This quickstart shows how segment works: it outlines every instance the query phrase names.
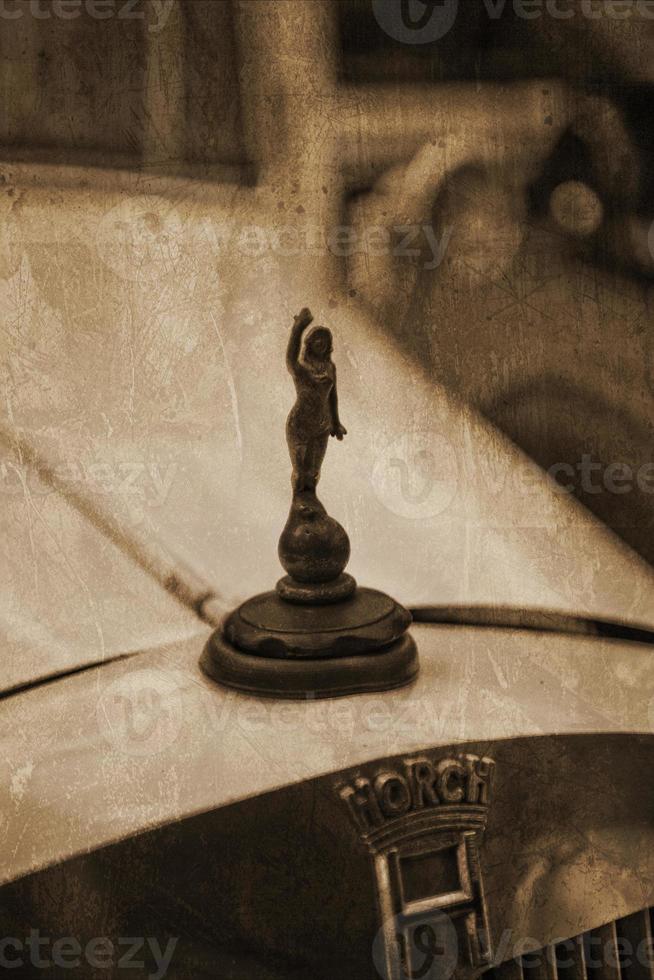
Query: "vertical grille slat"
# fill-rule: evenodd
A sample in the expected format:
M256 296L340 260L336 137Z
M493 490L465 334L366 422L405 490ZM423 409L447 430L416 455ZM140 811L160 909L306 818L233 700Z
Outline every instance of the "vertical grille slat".
M496 968L495 972L497 980L525 980L524 973L520 959L513 959L502 964L501 968Z
M554 947L549 946L532 954L526 954L521 959L522 972L524 980L559 980L555 956L555 952Z
M582 935L563 940L516 959L510 959L486 971L487 980L654 980L654 906L591 930Z
M654 980L654 973L652 961L652 941L651 910L646 910L617 921L616 926L619 952L621 980Z
M586 965L588 980L621 980L619 965L619 952L617 938L616 923L613 922L585 934Z
M558 980L587 980L586 962L583 936L578 936L556 945L555 950L555 966L558 976Z

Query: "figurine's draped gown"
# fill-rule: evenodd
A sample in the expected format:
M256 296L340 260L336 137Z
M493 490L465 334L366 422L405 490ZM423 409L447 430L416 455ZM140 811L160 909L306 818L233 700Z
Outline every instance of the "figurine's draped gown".
M323 361L310 363L299 361L295 364L293 375L297 396L296 401L288 416L286 433L293 470L292 480L294 492L315 491L333 423L330 404L330 399L335 383L335 368L330 359Z

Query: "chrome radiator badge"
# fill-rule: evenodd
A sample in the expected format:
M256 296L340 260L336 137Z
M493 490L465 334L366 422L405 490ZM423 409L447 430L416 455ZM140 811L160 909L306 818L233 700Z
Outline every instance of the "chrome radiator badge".
M484 831L492 793L494 760L468 755L436 759L423 754L370 773L361 772L349 782L337 784L337 792L347 807L373 860L381 927L372 952L378 972L386 980L407 980L413 978L448 980L463 964L477 969L490 963L492 957L478 847Z

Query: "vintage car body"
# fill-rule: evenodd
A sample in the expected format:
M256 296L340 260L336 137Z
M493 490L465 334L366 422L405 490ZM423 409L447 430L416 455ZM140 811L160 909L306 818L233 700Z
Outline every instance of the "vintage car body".
M394 208L435 192L419 176L445 139L445 176L473 161L507 169L522 187L574 115L565 85L530 82L515 90L455 86L427 118L425 95L337 88L323 38L332 30L328 3L240 4L251 45L242 57L250 170L219 181L138 171L9 162L3 164L1 307L5 324L6 408L3 420L3 546L8 570L3 617L0 909L7 963L31 976L43 973L26 952L30 929L87 943L106 936L115 944L104 966L60 967L62 976L122 975L117 952L126 937L176 938L168 977L386 977L479 974L635 980L652 976L651 958L634 953L650 941L654 885L652 635L654 631L654 574L650 565L540 469L459 391L448 391L424 353L424 336L399 337L365 296L365 254L339 254L344 199L351 190L372 187L373 208L387 192L373 183L413 147ZM273 702L224 691L202 675L197 662L210 631L234 602L271 587L279 573L275 547L290 501L283 427L291 392L282 357L292 315L306 303L333 329L346 442L329 448L321 489L352 538L352 571L360 582L386 590L413 610L422 673L407 690L328 701ZM496 175L470 270L470 240L448 253L459 296L477 318L518 250L515 217L495 208ZM441 914L453 915L458 957L448 966L414 943L411 923L438 923ZM369 295L405 296L385 256L370 256ZM593 965L582 937L603 936L602 961ZM644 386L629 393L631 418L649 401ZM180 136L154 95L151 118ZM610 368L595 365L597 386L612 391ZM569 939L567 966L553 955ZM402 940L418 958L402 963ZM161 571L180 568L177 584Z
M413 625L423 669L409 690L328 702L276 704L221 690L201 674L197 661L210 627L173 598L78 513L73 505L85 494L139 536L146 530L196 562L218 596L219 610L275 581L275 545L289 499L282 425L290 393L282 362L286 323L294 305L285 296L289 266L282 261L261 279L240 270L220 322L244 325L219 338L198 325L214 311L200 306L184 322L184 335L199 339L184 377L194 377L187 422L172 431L156 385L139 393L138 430L154 459L174 460L183 474L157 509L137 497L83 486L83 475L96 458L78 442L79 472L68 501L31 467L19 470L29 489L7 495L6 524L16 608L32 609L32 622L44 630L56 603L61 638L18 635L6 663L2 717L4 753L2 878L8 936L23 935L34 921L50 936L183 936L168 975L275 976L374 976L385 969L374 857L340 794L343 788L418 759L438 761L469 754L495 759L496 781L479 852L491 955L512 961L518 950L547 946L646 910L652 903L652 678L647 630L654 627L651 570L486 422L422 378L343 295L307 278L300 287L316 307L332 314L348 443L330 450L323 494L352 534L354 571L360 581L383 588L414 608L417 619L455 619L455 623ZM47 220L46 190L33 184L21 189L23 228L38 213L27 248L52 254L48 229L57 229L57 264L76 263L80 229L132 201L128 192L58 188L53 220ZM123 429L121 440L101 443L109 481L119 463L136 459ZM80 369L63 374L73 400L82 405L92 383ZM43 460L52 458L54 430L35 425L28 434ZM600 620L642 628L638 643L602 634ZM443 462L427 496L418 493L427 477L419 454L428 450ZM102 413L119 428L124 395L104 390ZM193 258L198 225L188 218L173 245ZM85 276L101 282L104 261L86 247ZM21 272L30 304L43 300L24 258ZM152 285L130 285L130 303L151 303ZM421 482L401 489L401 464L418 466ZM489 961L470 961L462 945L461 972L479 972ZM456 608L469 623L494 614L494 626L456 625ZM168 208L170 185L147 206ZM213 188L183 187L205 202ZM48 534L30 534L29 513ZM64 421L56 440L74 438ZM143 509L130 526L130 501ZM175 342L158 340L158 357Z
M13 697L3 704L7 775L3 835L5 846L3 903L6 935L24 937L35 922L45 936L110 937L154 936L164 950L171 936L179 942L171 976L403 976L385 972L383 897L364 820L354 819L347 790L424 760L493 759L496 772L478 852L485 899L474 907L487 917L489 955L503 961L617 922L612 947L599 950L606 970L617 938L639 936L633 951L650 936L647 909L652 903L652 740L644 687L652 697L648 648L595 638L419 625L414 628L422 659L422 675L410 690L329 702L275 703L218 690L196 667L202 634L189 641L94 669ZM427 845L440 842L444 831L426 805L388 823L394 845L409 830ZM489 962L473 959L461 937L457 975L475 974ZM469 828L463 812L447 813L459 833ZM434 875L427 896L443 895L447 884Z

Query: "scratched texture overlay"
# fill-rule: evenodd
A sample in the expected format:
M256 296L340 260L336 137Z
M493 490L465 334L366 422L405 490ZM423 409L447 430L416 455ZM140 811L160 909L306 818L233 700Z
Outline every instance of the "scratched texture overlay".
M348 978L473 977L492 963L461 955L449 965L427 945L422 971L393 962L369 856L342 811L331 775L347 770L343 785L376 778L375 760L451 756L458 741L498 756L498 808L481 847L493 956L513 965L519 938L547 951L599 928L650 941L654 886L651 772L654 689L646 635L654 626L654 1L625 0L0 0L0 883L0 970L26 977ZM353 575L414 609L450 609L448 625L415 627L424 669L417 686L400 695L298 706L291 718L256 700L227 694L202 677L196 663L214 619L281 576L276 546L290 503L290 466L283 430L294 392L283 360L293 318L306 305L333 333L344 441L329 440L320 497L350 533ZM639 628L641 643L576 633L599 620ZM652 980L652 962L617 966L611 980ZM558 980L590 977L589 963L576 960ZM199 616L206 595L218 614Z

